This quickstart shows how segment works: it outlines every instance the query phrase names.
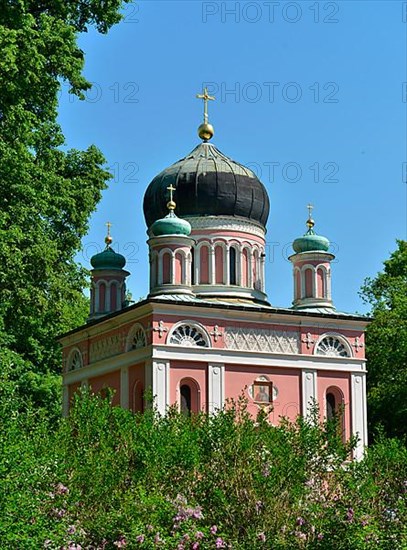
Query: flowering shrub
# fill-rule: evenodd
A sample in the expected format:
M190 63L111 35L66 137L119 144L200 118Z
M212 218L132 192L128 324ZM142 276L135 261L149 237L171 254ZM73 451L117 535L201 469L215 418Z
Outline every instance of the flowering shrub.
M350 461L353 442L343 445L336 429L300 418L296 423L283 422L279 427L272 427L261 413L254 424L243 400L230 404L216 416L199 415L188 417L172 409L162 418L152 408L141 416L110 405L109 398L93 397L85 393L78 397L69 417L52 423L44 416L29 409L22 413L0 403L2 426L0 433L1 456L0 473L0 539L2 548L65 550L167 549L184 550L202 550L220 548L247 549L394 549L407 547L407 450L400 441L383 439L370 448L362 462Z

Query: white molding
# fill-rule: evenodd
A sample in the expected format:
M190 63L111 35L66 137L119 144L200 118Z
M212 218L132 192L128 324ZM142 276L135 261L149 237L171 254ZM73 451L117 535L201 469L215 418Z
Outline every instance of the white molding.
M225 401L225 365L222 363L208 363L208 389L207 408L209 413L213 414L222 409Z
M122 408L127 409L129 408L129 374L128 365L120 368L120 404Z
M304 369L301 374L302 378L302 414L305 418L309 418L312 409L315 402L318 402L317 381L317 369Z
M354 458L358 460L363 458L364 451L368 444L367 433L367 422L366 389L366 378L365 373L351 373L351 408L352 430L352 435L356 436L358 440L354 453Z
M119 370L124 366L130 366L151 359L151 346L147 346L147 347L134 350L130 352L124 353L107 358L85 366L81 369L64 373L64 383L69 384L98 376Z
M349 372L365 372L365 360L356 358L345 357L347 358L294 354L287 354L264 352L265 353L240 350L230 350L222 348L185 347L172 345L159 344L152 346L152 355L155 360L167 360L233 364L250 366L254 369L261 366L300 369L306 368L324 371Z
M261 224L253 221L242 218L237 218L230 216L206 216L202 217L183 217L191 224L192 230L195 234L199 230L206 229L216 230L221 232L225 230L232 231L237 231L255 235L264 238L266 233L266 231Z

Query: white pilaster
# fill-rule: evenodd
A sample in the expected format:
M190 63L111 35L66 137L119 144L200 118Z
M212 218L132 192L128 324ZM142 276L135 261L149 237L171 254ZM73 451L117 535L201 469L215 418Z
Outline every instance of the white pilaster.
M214 245L211 245L209 249L209 264L210 268L209 273L209 279L211 285L215 284L215 276L216 272L215 263L215 250Z
M152 390L154 398L154 402L157 409L160 414L164 415L169 404L169 375L170 365L169 361L164 362L162 361L153 361L152 366Z
M170 273L170 281L173 286L175 283L175 253L173 250L171 253Z
M225 261L224 280L224 284L229 286L230 282L230 250L229 246L226 246L225 253Z
M367 445L367 416L366 393L366 377L364 373L351 374L351 407L352 429L352 435L356 436L358 440L354 453L354 457L359 461L363 456L364 450Z
M251 250L249 251L248 249L247 254L247 265L248 281L247 285L249 288L253 288L253 270L252 266L253 262L253 255Z
M63 416L68 416L69 412L69 390L68 386L64 384L63 386L62 405L62 412Z
M261 253L260 258L260 273L261 279L260 283L261 283L260 289L263 293L264 292L265 286L265 256L263 256L263 253Z
M307 369L302 371L302 413L305 418L309 418L312 408L314 404L317 400L317 371L313 369Z
M129 376L128 367L126 366L121 368L120 373L120 404L122 408L127 409L129 408Z
M209 363L208 366L208 411L211 415L223 408L225 399L224 394L224 390L225 368L224 364L216 363Z

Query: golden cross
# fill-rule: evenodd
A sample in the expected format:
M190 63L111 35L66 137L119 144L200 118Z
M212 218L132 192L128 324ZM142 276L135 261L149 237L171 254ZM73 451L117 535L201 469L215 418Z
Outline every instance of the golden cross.
M312 215L312 211L314 207L312 204L308 204L307 207L309 213L309 217L311 220Z
M110 229L112 225L110 222L108 222L105 224L107 227L107 235L110 236Z
M167 190L171 191L170 192L170 201L173 202L173 192L176 190L172 185L171 183L169 187L167 187Z
M204 102L204 123L208 123L208 101L213 100L215 100L215 97L208 95L208 91L206 86L203 91L203 94L198 94L195 96L199 99L202 99Z

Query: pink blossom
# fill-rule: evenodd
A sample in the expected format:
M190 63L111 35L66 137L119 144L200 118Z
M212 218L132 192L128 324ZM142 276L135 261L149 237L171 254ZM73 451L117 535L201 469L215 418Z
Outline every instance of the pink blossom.
M73 525L72 525L68 527L67 532L69 534L74 534L76 531L76 527Z
M199 550L200 545L199 542L194 542L192 545L192 550Z
M82 550L82 549L81 545L71 542L67 548L67 550Z
M200 531L197 531L195 534L195 538L199 540L203 539L204 535L204 533Z
M211 534L213 535L217 533L217 527L218 526L215 525L211 526L210 531Z
M118 540L113 543L117 548L122 548L126 547L127 543L127 541L125 537L123 536L121 536Z
M260 532L262 533L259 533L257 538L258 538L259 541L264 542L266 541L266 537L264 533L265 532Z
M305 520L301 517L298 517L296 521L296 524L300 526L301 526L305 524Z
M324 537L325 536L321 533L320 532L317 536L318 541L319 540L322 540Z
M307 536L306 534L298 531L294 532L295 536L301 540L306 540Z
M142 534L141 534L137 536L135 540L140 544L142 544L144 542L145 538L146 537Z
M348 521L352 521L354 516L354 510L351 508L350 507L347 511L346 516L346 520Z
M226 546L226 545L222 538L218 537L215 542L215 547L218 548L225 548Z
M262 501L258 500L257 502L256 500L255 507L256 511L258 514L263 507L263 505Z
M55 490L56 494L63 495L69 493L69 489L60 482L57 485Z

